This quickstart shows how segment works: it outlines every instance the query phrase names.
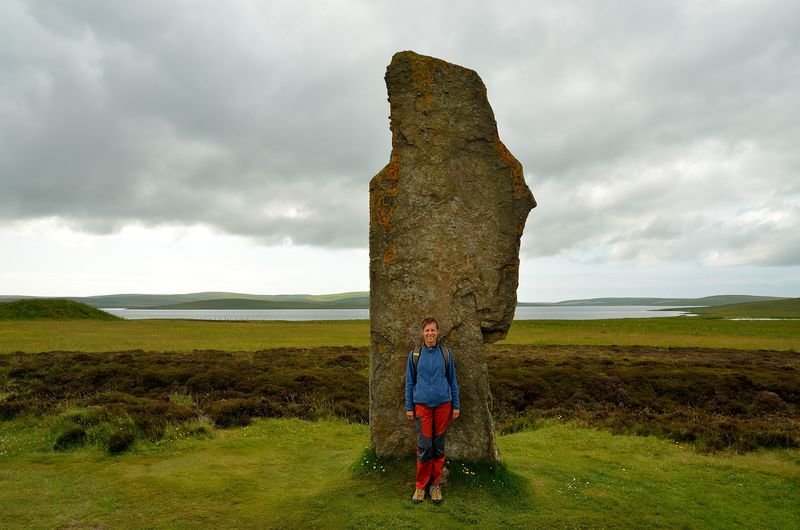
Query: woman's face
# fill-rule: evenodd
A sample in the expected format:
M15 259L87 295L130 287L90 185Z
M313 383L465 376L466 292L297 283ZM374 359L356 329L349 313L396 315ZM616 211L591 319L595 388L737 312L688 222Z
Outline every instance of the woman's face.
M437 341L439 332L438 327L435 323L429 323L423 328L422 333L424 341L427 347L431 347L435 345Z

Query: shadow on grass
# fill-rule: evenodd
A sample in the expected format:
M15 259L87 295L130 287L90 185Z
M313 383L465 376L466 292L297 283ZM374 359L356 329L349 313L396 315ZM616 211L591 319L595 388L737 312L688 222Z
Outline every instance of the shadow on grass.
M449 528L473 525L518 526L520 514L528 513L533 507L532 489L527 479L509 468L504 464L448 461L448 484L443 487L444 503L435 506L428 497L422 504L412 504L411 497L414 490L415 460L413 456L381 458L368 448L343 473L341 483L316 493L305 500L302 512L281 521L281 526L292 527L372 528Z
M533 498L528 479L510 469L503 463L484 463L448 460L446 467L448 474L447 485L443 487L444 501L441 505L434 505L429 498L417 505L411 503L414 486L415 459L411 455L404 457L378 457L371 449L365 449L351 466L340 486L321 492L310 499L301 518L295 521L283 521L290 526L308 526L354 528L447 528L490 523L494 526L514 526L519 524L519 516L533 509Z
M530 491L528 479L510 469L504 462L479 462L463 460L447 459L442 484L445 491L459 491L491 497L494 502L515 504L519 507L519 503L528 499ZM416 461L413 456L397 457L380 457L372 449L366 448L358 460L352 464L352 474L355 479L366 482L379 483L402 483L408 487L408 500L413 492Z

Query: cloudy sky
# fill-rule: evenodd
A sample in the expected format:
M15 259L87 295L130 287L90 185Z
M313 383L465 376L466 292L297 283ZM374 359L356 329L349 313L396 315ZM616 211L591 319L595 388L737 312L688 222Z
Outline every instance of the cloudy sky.
M384 72L394 52L409 49L475 69L486 83L502 140L522 163L539 206L531 212L523 239L519 298L530 302L606 296L701 296L717 294L800 296L800 3L793 0L569 1L213 1L3 0L0 11L0 294L77 296L126 292L169 293L215 290L268 294L368 290L368 181L389 159L390 141Z

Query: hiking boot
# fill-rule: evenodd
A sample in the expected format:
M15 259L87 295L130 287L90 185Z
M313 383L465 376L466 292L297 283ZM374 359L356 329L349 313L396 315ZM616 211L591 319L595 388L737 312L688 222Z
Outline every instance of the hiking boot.
M440 486L432 486L430 489L431 500L432 500L434 504L441 504L443 499L441 490Z
M417 504L423 502L423 501L425 497L425 490L423 489L415 489L415 491L412 497L412 503Z

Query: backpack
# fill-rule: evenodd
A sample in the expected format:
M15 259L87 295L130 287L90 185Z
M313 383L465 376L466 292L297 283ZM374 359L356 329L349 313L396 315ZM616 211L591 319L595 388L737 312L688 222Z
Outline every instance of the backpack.
M450 360L452 356L452 350L448 347L440 344L439 346L440 352L445 362L445 375L448 381L450 380ZM413 351L413 363L415 372L417 372L418 363L421 353L421 346L417 346Z

